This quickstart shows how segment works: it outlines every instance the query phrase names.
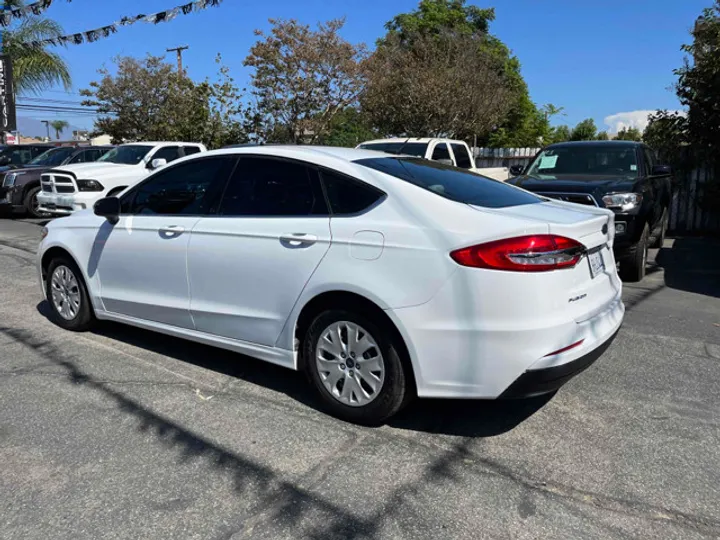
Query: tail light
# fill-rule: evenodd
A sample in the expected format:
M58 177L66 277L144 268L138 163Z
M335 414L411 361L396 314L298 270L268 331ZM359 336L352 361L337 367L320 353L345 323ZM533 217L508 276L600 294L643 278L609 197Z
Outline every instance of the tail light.
M572 239L555 235L544 234L518 237L500 240L460 249L454 251L449 254L458 264L469 267L524 272L541 272L574 267L582 257L586 250L585 246Z

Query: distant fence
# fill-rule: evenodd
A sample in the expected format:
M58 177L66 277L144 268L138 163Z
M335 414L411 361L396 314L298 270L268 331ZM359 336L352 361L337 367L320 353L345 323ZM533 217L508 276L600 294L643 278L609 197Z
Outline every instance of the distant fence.
M538 148L481 148L475 147L473 150L477 168L508 167L515 165L527 165L532 158L542 149Z
M720 234L720 212L703 209L699 204L705 188L713 179L711 173L705 168L697 168L687 172L676 171L674 175L674 187L670 210L669 230L675 234Z

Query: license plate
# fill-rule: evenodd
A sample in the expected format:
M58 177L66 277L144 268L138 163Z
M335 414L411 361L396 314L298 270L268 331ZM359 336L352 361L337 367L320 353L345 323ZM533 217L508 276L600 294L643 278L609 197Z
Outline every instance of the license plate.
M588 260L590 268L591 276L593 279L605 271L605 266L601 251L602 248L594 250L588 253Z

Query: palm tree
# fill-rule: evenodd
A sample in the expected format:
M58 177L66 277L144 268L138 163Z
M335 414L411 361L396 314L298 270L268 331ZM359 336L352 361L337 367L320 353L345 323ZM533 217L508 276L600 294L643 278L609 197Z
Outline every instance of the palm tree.
M60 135L69 125L67 121L60 120L57 120L50 122L50 126L55 130L57 139L60 139Z
M58 54L47 50L46 46L31 46L30 42L56 38L64 34L62 28L56 21L39 17L29 17L23 19L17 27L2 30L3 53L9 55L13 63L15 89L17 93L22 94L33 93L37 94L58 84L62 84L66 90L71 88L71 78L68 65ZM5 4L8 8L23 6L23 0L6 0Z

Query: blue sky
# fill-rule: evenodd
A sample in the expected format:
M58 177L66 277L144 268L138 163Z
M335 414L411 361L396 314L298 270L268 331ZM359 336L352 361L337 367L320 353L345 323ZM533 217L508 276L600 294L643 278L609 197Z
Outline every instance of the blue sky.
M696 17L713 0L604 0L600 2L585 0L506 0L490 3L471 1L474 5L496 8L496 19L490 30L508 45L518 57L533 100L539 104L552 103L565 108L566 115L555 122L573 124L587 117L593 118L601 129L607 128L605 118L621 113L631 113L614 119L611 124L641 122L646 115L643 111L661 108L675 109L679 106L670 87L674 81L672 70L682 64L681 44L689 41L689 31ZM119 33L94 43L57 48L70 65L75 92L97 77L96 70L117 55L165 54L165 48L182 44L191 46L183 57L190 75L198 80L216 73L214 57L219 52L241 86L248 80L248 70L241 65L255 39L253 29L268 29L268 18L294 18L312 25L331 18L346 16L346 25L342 33L347 40L371 44L384 33L383 24L398 13L414 10L418 0L271 0L267 1L225 0L219 7L192 14L155 26L143 23L121 29ZM56 1L46 14L59 21L67 33L88 30L108 24L125 16L159 11L181 4L182 0L125 0L113 2L93 0ZM43 96L56 99L81 100L76 94L64 95L57 89ZM91 120L58 115L75 125L90 127Z

